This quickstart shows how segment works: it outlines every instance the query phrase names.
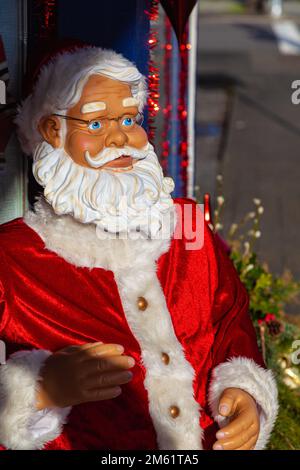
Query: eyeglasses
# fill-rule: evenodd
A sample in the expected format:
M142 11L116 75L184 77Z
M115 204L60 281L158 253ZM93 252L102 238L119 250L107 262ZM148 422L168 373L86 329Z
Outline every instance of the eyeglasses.
M103 134L108 130L111 121L116 121L121 129L125 132L129 132L137 127L142 126L144 118L143 114L139 113L134 116L125 114L120 117L114 118L97 118L90 120L85 120L78 118L62 115L54 113L53 115L60 117L66 120L71 120L79 122L86 125L87 129L89 133L98 135Z

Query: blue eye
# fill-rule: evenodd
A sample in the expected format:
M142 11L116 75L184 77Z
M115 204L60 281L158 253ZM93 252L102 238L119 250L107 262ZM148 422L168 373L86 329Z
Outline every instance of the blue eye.
M88 128L89 126L89 129L94 130L98 130L102 128L102 125L100 121L93 121L89 124Z
M128 118L123 119L122 124L123 126L130 127L134 124L134 122L133 118L126 117Z

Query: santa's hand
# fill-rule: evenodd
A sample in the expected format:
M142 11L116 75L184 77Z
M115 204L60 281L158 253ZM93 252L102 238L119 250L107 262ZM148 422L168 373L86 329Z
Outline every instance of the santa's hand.
M221 396L219 403L219 415L230 418L230 423L219 430L216 434L217 441L213 445L213 450L248 450L253 449L258 438L260 427L259 415L256 403L250 394L238 388L226 388Z
M132 377L132 373L127 370L134 366L134 359L128 356L122 355L124 349L121 345L97 343L90 343L80 346L70 346L51 355L46 361L40 373L41 379L37 393L37 409L56 407L65 407L87 402L111 399L117 397L121 392L120 386L129 382Z

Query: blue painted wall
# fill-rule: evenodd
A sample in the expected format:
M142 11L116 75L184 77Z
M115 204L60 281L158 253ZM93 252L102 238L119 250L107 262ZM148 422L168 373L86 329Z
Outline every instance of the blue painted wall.
M149 5L149 0L88 0L84 1L64 0L58 0L58 36L61 38L68 38L77 39L98 46L106 48L111 48L122 54L134 62L142 73L147 75L148 53L147 42L149 30L149 22L145 11Z
M60 43L66 40L77 41L105 48L109 48L121 53L130 60L134 62L143 75L148 75L148 66L149 50L147 46L150 25L149 20L145 12L149 6L149 0L57 0L55 23L55 28L49 41L43 44L35 33L37 27L35 13L39 4L38 0L28 0L29 33L29 44L28 53L29 65L28 69L34 68L34 58L40 48L44 56L47 51L52 51L52 43L56 42ZM31 170L29 173L29 199L32 203L36 195L41 189L33 178ZM147 112L145 109L145 118L143 126L147 129ZM29 66L32 61L33 66ZM29 85L33 80L29 80Z

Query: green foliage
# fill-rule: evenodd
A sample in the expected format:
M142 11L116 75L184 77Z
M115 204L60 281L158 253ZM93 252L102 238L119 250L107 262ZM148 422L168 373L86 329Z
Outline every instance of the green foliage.
M285 384L278 380L279 403L280 407L278 417L273 430L271 438L268 445L268 450L300 450L300 399L299 392L291 391Z
M291 279L288 275L280 277L277 277L270 273L259 261L255 253L247 253L240 251L234 247L231 253L231 257L239 274L241 279L248 291L250 298L250 312L255 325L258 320L264 320L267 314L273 314L279 319L286 304L293 301L300 289L300 284Z
M259 199L253 199L254 206L253 210L249 212L237 223L232 224L227 234L222 234L230 248L231 256L233 262L242 281L247 289L250 299L250 313L256 327L261 321L268 323L276 318L280 320L286 304L295 300L300 290L300 283L293 280L288 271L281 276L276 276L269 272L268 267L259 260L254 249L257 239L261 237L260 224L260 219L264 211L264 209ZM222 178L220 174L217 179L219 187L219 194L217 198L217 207L214 214L215 218L215 233L222 229L221 216L225 201L224 197L220 193L222 186Z
M280 409L278 417L268 448L281 450L288 449L300 449L300 366L291 363L292 346L294 341L300 338L300 325L293 324L285 313L287 304L298 301L298 297L300 290L300 283L295 281L287 271L281 276L276 276L270 272L267 266L260 261L255 251L255 242L261 236L260 225L260 219L264 209L259 199L253 199L254 210L246 214L240 222L232 224L227 234L221 234L229 246L232 260L241 279L249 294L249 309L257 334L258 343L268 367L276 373L278 384ZM222 230L221 215L226 201L221 194L222 184L222 176L218 175L219 194L217 198L217 207L214 213L214 222L215 232Z

